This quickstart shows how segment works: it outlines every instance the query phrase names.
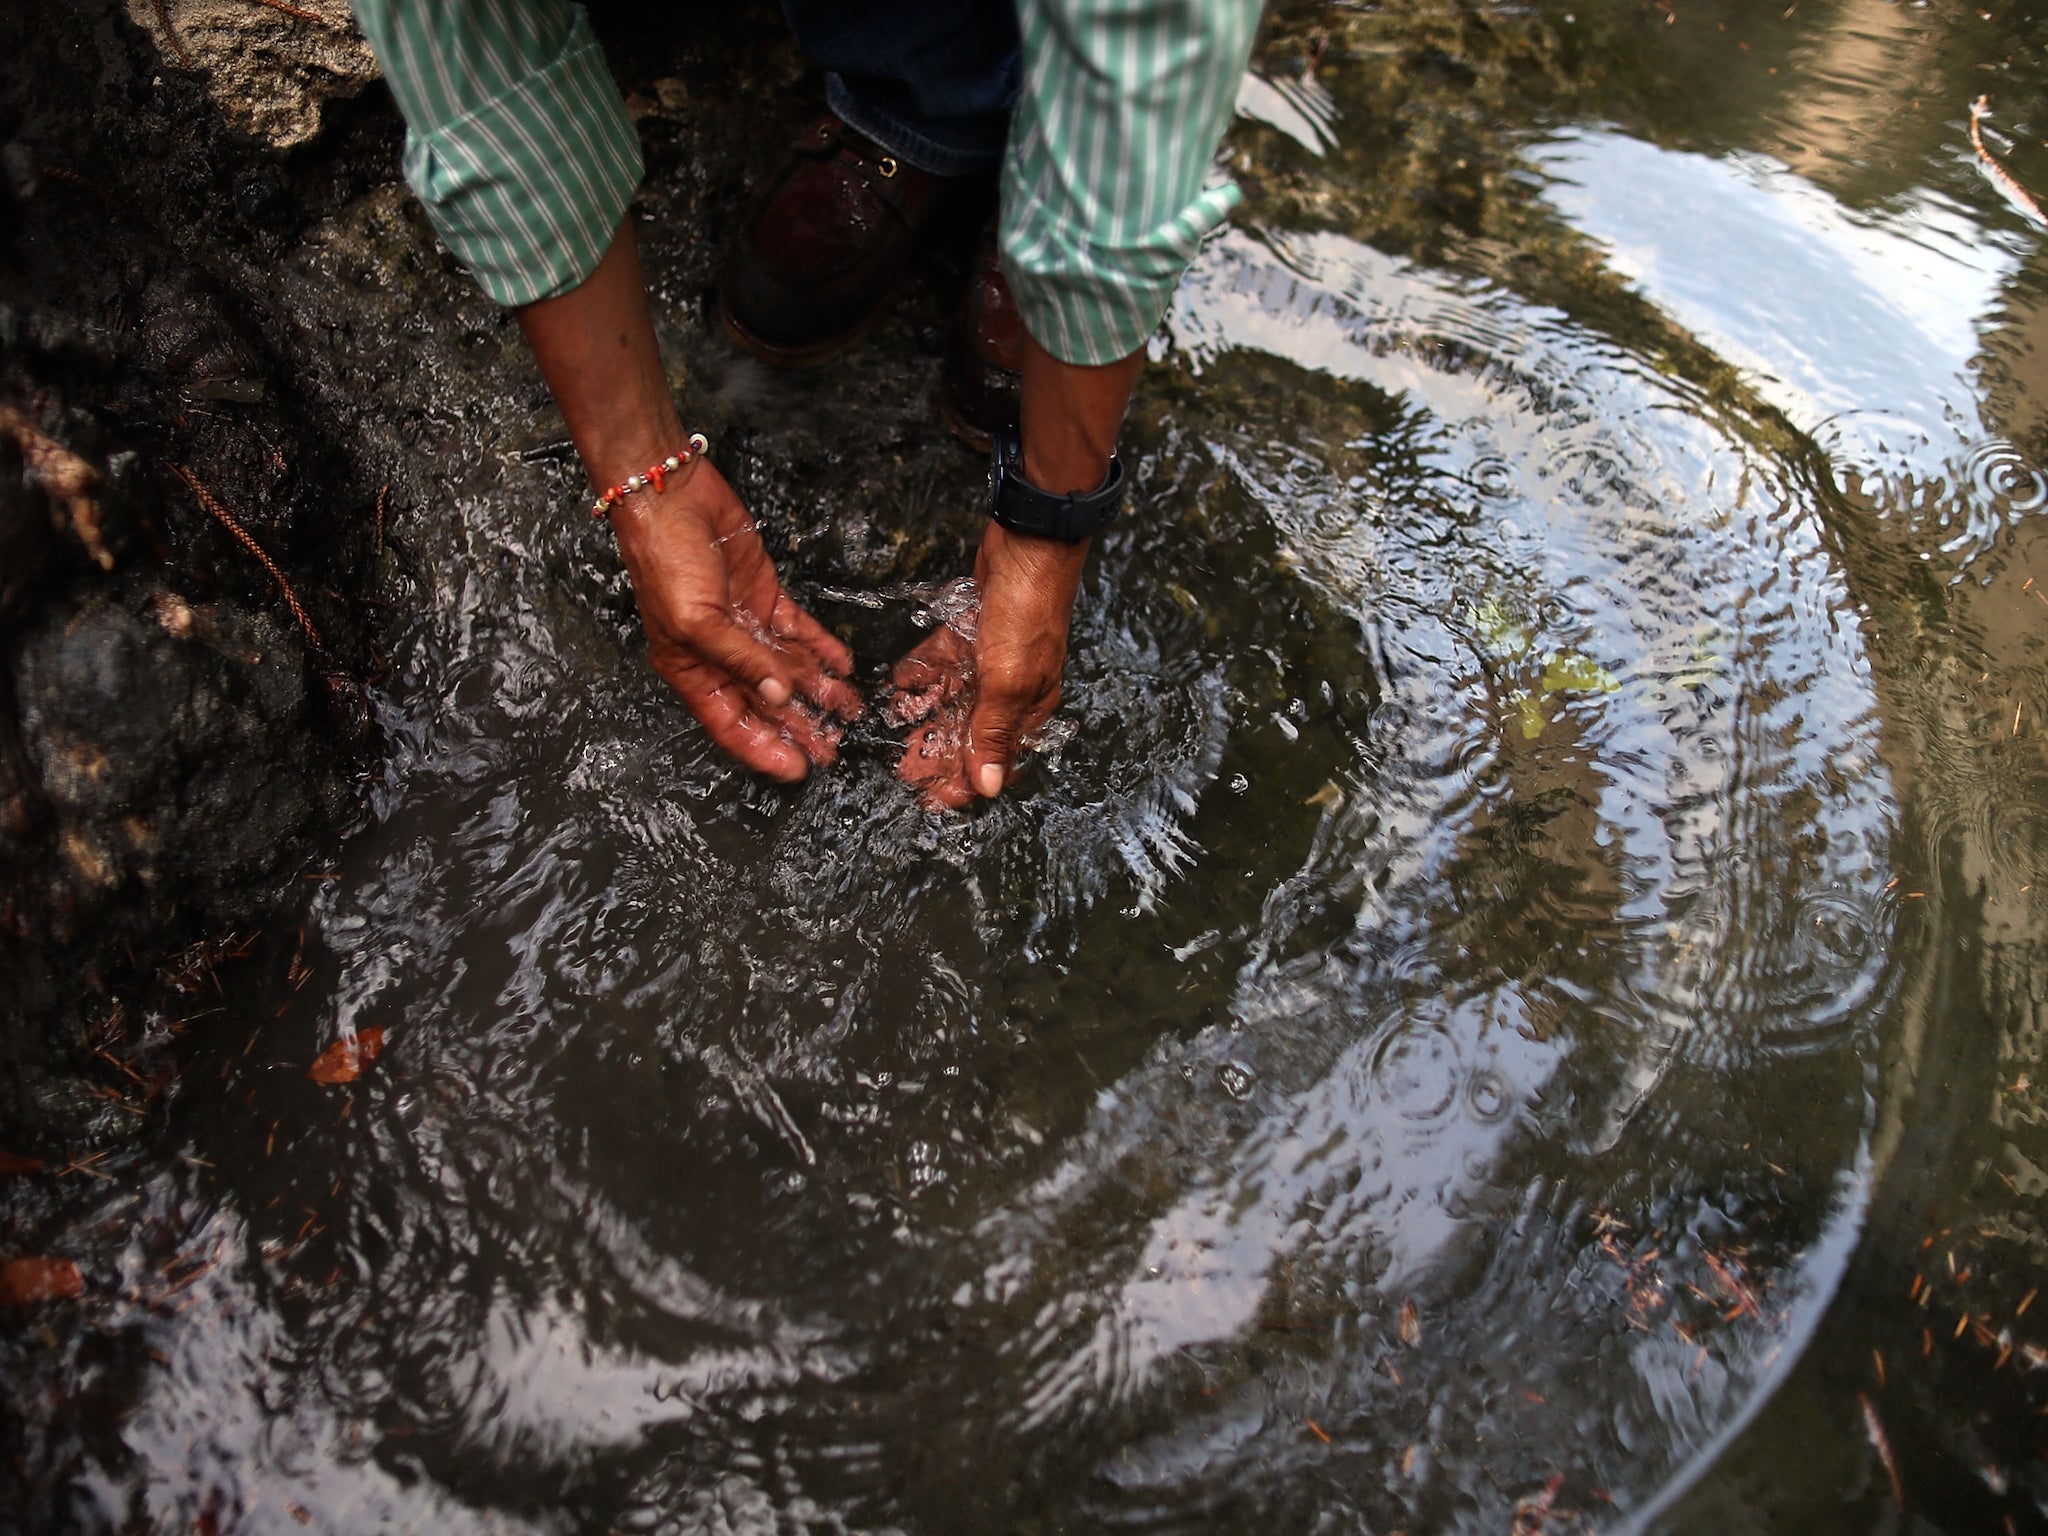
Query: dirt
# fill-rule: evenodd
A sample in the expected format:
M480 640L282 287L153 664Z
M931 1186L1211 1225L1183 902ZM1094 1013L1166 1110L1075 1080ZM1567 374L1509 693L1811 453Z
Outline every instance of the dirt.
M183 73L111 2L0 21L0 137L6 174L0 217L0 1113L12 1152L72 1146L132 1131L135 1121L86 1093L109 1018L140 1015L164 962L186 947L267 922L317 850L351 815L350 779L373 748L365 683L372 669L361 602L369 538L355 505L367 492L334 431L316 418L263 323L263 298L222 254L260 255L290 225L291 131L259 137L209 96L238 78L226 71Z

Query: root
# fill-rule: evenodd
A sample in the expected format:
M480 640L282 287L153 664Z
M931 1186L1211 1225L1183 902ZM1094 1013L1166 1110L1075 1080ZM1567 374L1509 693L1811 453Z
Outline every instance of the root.
M184 46L172 22L164 0L151 0L152 9L169 45L187 71L196 71L198 66L192 56Z
M316 626L305 610L283 572L234 516L207 490L190 469L181 464L171 464L170 469L188 488L202 507L222 525L266 570L278 586L291 613L316 652L325 653L324 642Z

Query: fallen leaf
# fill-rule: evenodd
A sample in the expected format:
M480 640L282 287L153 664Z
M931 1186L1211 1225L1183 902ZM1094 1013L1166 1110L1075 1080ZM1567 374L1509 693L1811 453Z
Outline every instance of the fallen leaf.
M381 1026L371 1026L356 1033L353 1037L338 1040L322 1051L309 1068L307 1075L313 1081L324 1086L342 1085L352 1082L377 1058L383 1046L384 1032Z
M1580 654L1567 652L1554 656L1545 667L1542 680L1542 689L1545 694L1567 691L1611 693L1619 690L1621 684L1613 675L1590 658Z
M37 1172L44 1166L39 1158L25 1157L0 1150L0 1176L14 1176Z
M22 1258L0 1262L0 1306L21 1306L47 1300L73 1298L83 1293L83 1278L75 1263L67 1259Z
M288 1512L297 1523L303 1526L311 1523L312 1517L310 1512L296 1503L287 1503L286 1507Z
M1413 1347L1420 1343L1421 1335L1419 1315L1413 1300L1409 1299L1403 1302L1400 1317L1400 1337L1404 1345Z
M1496 656L1504 660L1517 660L1531 647L1531 627L1497 599L1489 598L1467 609L1467 621L1478 633L1485 646Z

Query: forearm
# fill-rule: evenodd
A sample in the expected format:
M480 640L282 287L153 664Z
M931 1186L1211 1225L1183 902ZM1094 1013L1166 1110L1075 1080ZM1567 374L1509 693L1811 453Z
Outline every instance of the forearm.
M1026 479L1039 488L1057 494L1092 491L1103 483L1144 355L1141 351L1106 365L1075 365L1060 361L1027 335L1022 373L1020 433ZM996 604L995 620L1064 625L1077 593L1089 546L1013 535L991 521L976 568L986 601Z
M523 306L516 313L537 363L563 415L571 437L595 488L603 489L679 450L686 439L673 403L652 322L630 220L622 220L597 267L585 281L565 294Z
M1093 491L1103 482L1144 356L1142 350L1105 365L1078 365L1061 362L1027 334L1022 375L1020 426L1026 476L1038 488L1057 494Z
M581 9L559 0L352 0L407 125L404 172L434 228L491 299L512 308L567 292L582 283L597 266L643 173L637 134Z

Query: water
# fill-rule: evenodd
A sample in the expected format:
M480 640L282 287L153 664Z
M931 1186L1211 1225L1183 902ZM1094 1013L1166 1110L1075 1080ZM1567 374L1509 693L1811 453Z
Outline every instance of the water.
M491 1531L1890 1529L1897 1515L1947 1529L2040 1528L2048 1487L2033 1441L2048 1312L2020 1309L2045 1256L2048 1044L2038 1022L2048 870L2048 595L2031 578L2048 493L2036 228L1974 166L1967 102L1990 92L1992 142L2023 183L2048 188L2039 23L2013 9L1676 3L1666 7L1283 7L1272 19L1230 148L1249 200L1182 285L1127 435L1135 513L1100 544L1078 610L1062 728L1000 803L932 817L894 776L898 734L871 711L829 771L789 791L732 772L642 665L630 607L508 333L446 273L404 278L402 200L382 193L307 239L284 289L424 470L380 713L391 756L268 978L246 969L186 1072L178 1159L81 1219L119 1273L131 1359L66 1496L87 1524L136 1508L164 1528ZM798 587L879 679L964 564L977 471L934 434L919 299L844 379L776 380L736 360L693 317L711 246L685 217L720 189L678 145L716 134L717 92L691 80L638 97L653 150L646 239L688 388ZM385 1051L353 1087L306 1082L315 1053L374 1026ZM49 1369L82 1381L110 1345L58 1337ZM748 32L735 71L789 68Z

